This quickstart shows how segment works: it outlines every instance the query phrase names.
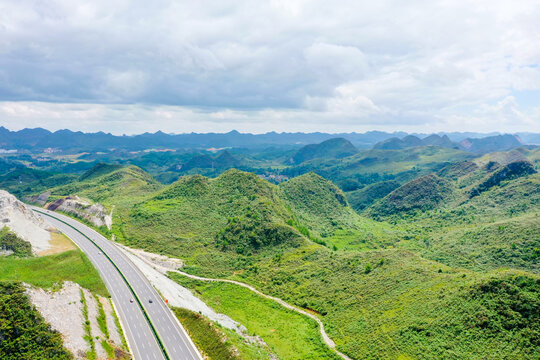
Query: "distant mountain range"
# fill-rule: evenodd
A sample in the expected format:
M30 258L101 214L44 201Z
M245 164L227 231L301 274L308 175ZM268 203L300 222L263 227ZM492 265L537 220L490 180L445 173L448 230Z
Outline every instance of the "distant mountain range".
M331 157L334 158L341 158L353 155L359 151L349 140L342 138L333 138L317 144L310 144L303 147L297 152L295 153L291 159L291 163L295 164L299 164L305 161L311 160L315 158Z
M113 148L131 151L155 148L160 149L198 149L227 147L248 148L278 146L296 147L311 144L317 144L333 138L342 138L348 140L355 148L369 148L377 144L380 148L397 149L421 145L456 146L472 152L482 152L476 150L484 147L500 134L496 133L485 134L473 133L408 134L404 132L398 132L390 133L378 131L371 131L364 133L349 133L331 134L318 132L314 133L280 133L272 132L261 134L240 133L236 131L225 133L212 133L166 134L161 131L130 136L118 136L103 132L91 133L75 132L68 130L61 130L53 132L41 128L25 129L18 131L12 131L0 126L0 149L11 150L11 149L37 151L48 149L56 149L67 152L108 150ZM514 135L502 135L507 143L513 146L511 137L522 144L540 144L540 134L534 133L519 133ZM455 144L459 142L463 145Z
M401 139L397 137L393 137L389 139L385 140L374 145L374 149L391 150L395 150L407 148L411 147L431 145L443 147L454 148L458 148L458 145L450 140L450 138L446 135L441 136L433 134L422 139L416 136L412 135L407 135Z
M479 138L468 138L464 139L458 143L451 141L447 135L440 136L436 134L432 134L422 139L413 135L408 135L402 138L395 137L385 140L374 145L373 149L392 150L397 150L421 146L426 146L430 145L448 148L453 148L479 154L498 151L507 151L525 145L521 140L519 136L510 134L490 136Z

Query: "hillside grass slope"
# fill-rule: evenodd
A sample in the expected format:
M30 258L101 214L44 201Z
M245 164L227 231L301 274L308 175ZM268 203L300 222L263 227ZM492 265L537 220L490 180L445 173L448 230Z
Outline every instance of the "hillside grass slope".
M53 194L75 193L115 207L112 232L118 240L128 245L181 258L185 261L184 271L202 276L240 280L317 314L340 351L355 359L489 359L512 358L534 359L538 357L539 279L537 273L539 175L527 173L505 178L471 199L469 192L502 167L471 162L469 157L454 149L416 148L409 153L390 154L379 151L369 153L400 157L402 169L392 170L394 174L417 174L416 178L378 199L360 215L351 208L345 195L339 188L319 175L307 173L276 186L249 173L231 169L214 179L196 175L183 177L166 187L147 181L131 180L148 178L137 170L124 168L99 177L54 189ZM216 305L234 311L235 304L227 302L230 289L184 282ZM404 157L424 158L421 169L405 166ZM383 168L377 159L364 161L362 167ZM265 340L273 338L266 327L258 329ZM365 160L355 155L345 160L343 165ZM248 301L248 295L237 294L236 305ZM454 162L433 164L452 153ZM313 354L317 345L314 341L306 354ZM129 190L122 188L133 181L137 185ZM143 189L135 196L128 196L135 189Z

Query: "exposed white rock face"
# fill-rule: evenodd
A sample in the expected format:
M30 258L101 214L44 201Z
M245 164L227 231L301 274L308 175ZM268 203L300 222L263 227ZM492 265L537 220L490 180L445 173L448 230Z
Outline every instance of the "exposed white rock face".
M85 355L90 349L88 342L84 339L85 331L83 324L85 320L82 313L83 305L81 302L80 289L79 285L66 280L62 289L56 292L49 292L39 288L28 287L26 292L32 302L51 327L62 334L64 345L77 359L83 359Z
M60 199L47 205L47 209L54 211L59 210L65 212L74 214L91 222L97 227L105 225L110 231L112 224L112 210L109 214L107 210L103 205L96 203L93 204L77 196L70 196Z
M87 306L88 316L90 324L90 331L94 339L96 355L98 360L109 359L101 343L103 340L107 340L100 329L97 319L99 315L97 300L103 304L108 330L110 336L109 343L119 349L122 345L121 337L114 322L113 309L108 299L100 296L95 297L91 292L70 281L65 281L62 288L58 291L52 292L26 285L26 293L32 302L51 327L61 333L66 348L73 354L75 359L87 359L87 353L90 349L90 345L85 338L86 334L84 326L83 304L81 300L81 289L84 295Z
M50 248L50 244L51 236L49 230L52 226L31 210L23 203L6 191L0 189L0 227L6 226L20 237L31 244L33 253L37 254Z

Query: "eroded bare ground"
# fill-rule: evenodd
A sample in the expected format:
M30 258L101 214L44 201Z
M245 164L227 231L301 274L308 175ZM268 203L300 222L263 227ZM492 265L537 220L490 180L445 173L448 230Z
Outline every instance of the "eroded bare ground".
M38 216L23 203L14 196L6 191L0 189L0 227L6 226L18 236L31 244L33 253L37 254L43 251L50 249L50 244L51 236L49 232L51 225Z
M110 359L100 342L106 341L114 348L118 349L113 358L125 358L126 354L121 350L122 344L121 337L114 321L113 309L108 300L100 296L95 297L90 291L83 289L76 283L65 281L61 290L52 292L26 285L26 292L32 302L52 328L60 332L63 338L65 347L74 355L75 359L87 359L87 355L91 348L90 344L85 338L84 318L83 311L84 307L81 296L81 289L86 301L92 338L94 339L96 355L99 360ZM101 302L105 313L109 339L102 332L98 323L99 310L97 301Z
M50 248L46 250L42 251L37 254L39 256L43 256L55 254L60 253L71 250L76 249L76 246L71 240L61 233L55 230L51 230L50 233L51 239L49 243Z
M67 196L67 197L59 199L53 202L48 203L44 205L45 208L52 211L62 211L68 213L73 214L90 222L97 227L106 226L110 231L112 224L112 210L108 211L102 204L94 203L90 200L81 198L77 196Z

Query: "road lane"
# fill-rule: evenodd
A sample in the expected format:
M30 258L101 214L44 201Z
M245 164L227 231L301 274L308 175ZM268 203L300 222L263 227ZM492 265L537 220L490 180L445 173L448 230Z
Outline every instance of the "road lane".
M191 340L177 319L147 279L123 253L119 248L100 234L83 224L66 216L36 207L32 209L45 213L44 217L55 226L76 242L89 257L99 271L109 290L119 314L125 325L128 341L136 359L165 359L158 343L143 313L136 302L130 304L131 292L121 276L111 262L112 261L123 274L140 300L163 344L170 359L202 360L202 358ZM96 246L72 227L75 228L96 243L101 249ZM133 319L127 318L126 314L133 315ZM105 253L111 260L110 262L101 251Z

